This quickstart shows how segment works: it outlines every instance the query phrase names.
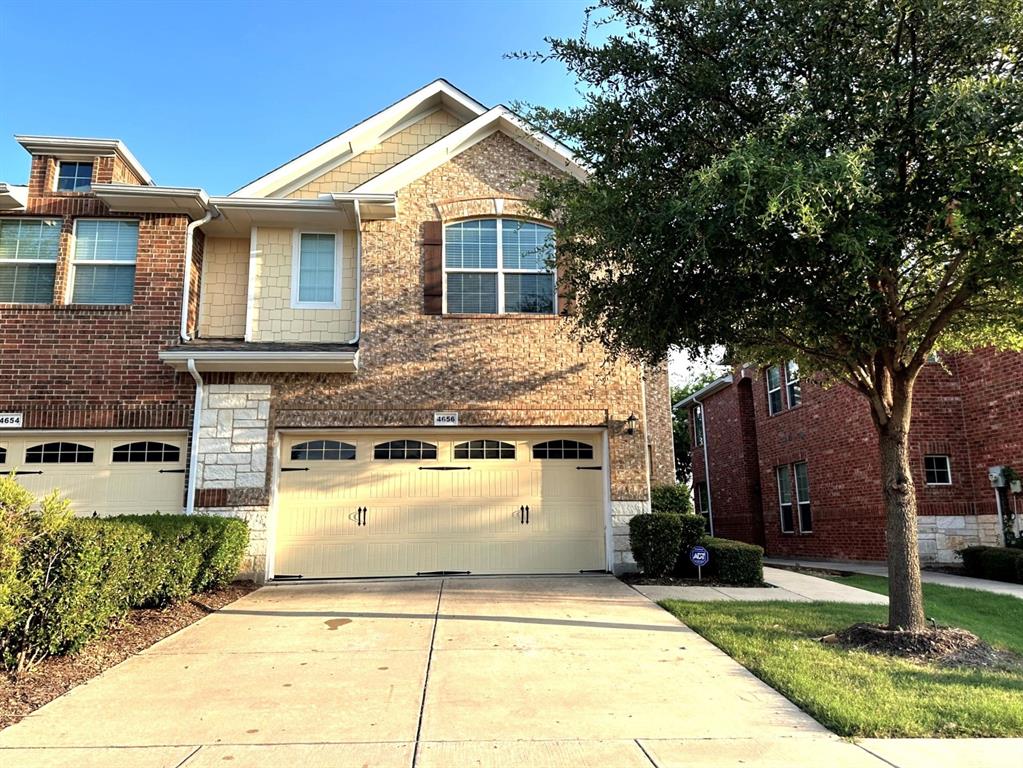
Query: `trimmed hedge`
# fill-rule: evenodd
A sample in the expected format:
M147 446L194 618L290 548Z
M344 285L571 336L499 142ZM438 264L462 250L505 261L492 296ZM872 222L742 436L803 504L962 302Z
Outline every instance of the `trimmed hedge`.
M668 513L644 513L632 517L629 522L630 536L630 546L633 556L643 573L652 577L660 577L671 571L678 560L683 537L683 523L680 515Z
M672 513L682 515L693 515L693 509L689 489L685 484L671 484L669 485L661 485L652 487L650 491L651 503L651 512L656 513Z
M0 553L4 566L0 587L0 656L5 667L24 670L47 656L74 652L134 607L158 607L230 581L236 575L248 541L248 528L242 520L209 516L161 515L79 519L72 518L66 501L51 495L39 503L10 477L0 477Z
M682 527L682 537L677 559L674 570L676 574L684 575L694 570L689 560L689 554L693 547L702 543L707 534L706 527L706 521L703 516L694 514L680 515Z
M700 542L710 553L710 561L708 569L709 575L719 581L731 584L759 584L763 582L763 549L759 546L737 541L707 536Z
M1023 550L1014 548L983 546L971 546L957 551L963 561L965 573L974 577L1008 582L1023 583Z

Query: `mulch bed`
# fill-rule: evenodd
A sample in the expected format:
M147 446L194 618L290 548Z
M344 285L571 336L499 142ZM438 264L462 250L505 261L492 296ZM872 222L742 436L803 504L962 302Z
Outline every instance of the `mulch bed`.
M251 582L236 582L226 587L194 596L189 600L161 609L134 609L120 623L73 655L46 659L28 672L18 676L0 671L0 729L10 726L45 704L104 671L254 590L257 586Z
M708 577L698 580L694 577L682 576L667 576L656 578L649 577L639 573L621 574L618 578L627 584L636 585L651 585L697 587L731 587L774 588L773 585L765 583L739 584L722 582Z
M883 626L872 624L857 624L834 634L821 638L823 642L836 644L846 648L904 658L917 663L956 668L979 668L996 670L1023 671L1023 658L1014 652L995 649L970 631L951 627L936 627L923 632L892 631Z

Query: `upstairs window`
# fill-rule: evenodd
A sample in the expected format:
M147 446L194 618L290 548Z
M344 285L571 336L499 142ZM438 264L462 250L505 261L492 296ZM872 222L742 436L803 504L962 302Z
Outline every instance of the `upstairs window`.
M513 444L495 440L474 440L454 445L454 459L515 459L516 450Z
M593 449L592 445L572 440L553 440L534 445L532 451L533 459L574 459L593 460Z
M337 236L332 233L320 233L302 232L296 239L292 270L292 308L340 308L340 253Z
M113 463L141 463L176 462L180 461L180 448L172 444L153 441L139 441L120 445L114 447L112 457Z
M94 448L80 444L68 442L50 442L29 447L26 451L26 464L75 463L93 463Z
M354 460L356 456L356 446L333 440L313 440L294 445L290 453L291 460L300 461L315 461Z
M786 365L785 371L787 402L788 408L792 408L801 404L801 389L798 364L794 360L790 360Z
M696 404L693 409L693 441L696 446L702 446L705 440L704 427L704 422L702 405Z
M55 219L19 219L1 218L0 223L0 302L25 303L52 303L54 296L54 286L55 272L59 249L61 222Z
M437 459L437 449L436 445L416 440L395 440L375 445L374 450L374 459L387 460L418 459Z
M139 225L137 221L80 219L75 221L72 303L87 304L131 304L134 291Z
M766 379L769 411L769 415L774 415L778 413L782 410L782 397L781 370L779 366L775 365L768 368L766 372Z
M554 255L553 228L538 223L506 219L482 219L454 223L444 228L445 312L450 313L500 314L504 313L552 314L556 313L556 292L555 277L550 267Z
M952 485L950 465L950 457L947 455L926 455L924 458L924 463L925 485Z
M93 170L93 162L73 162L61 161L59 164L56 185L56 191L81 192L90 192Z

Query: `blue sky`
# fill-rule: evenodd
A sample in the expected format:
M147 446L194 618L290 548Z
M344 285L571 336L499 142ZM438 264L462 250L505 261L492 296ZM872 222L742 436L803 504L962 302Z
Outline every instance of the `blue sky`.
M121 138L160 184L200 186L213 194L226 194L440 76L487 105L520 101L562 106L576 100L573 82L560 66L503 59L505 52L541 48L543 36L576 36L581 30L588 0L349 2L230 2L225 0L116 3L107 1L40 4L25 0L0 0L0 45L6 62L25 62L19 73L5 78L0 99L0 181L23 183L27 176L29 157L11 137L16 133Z

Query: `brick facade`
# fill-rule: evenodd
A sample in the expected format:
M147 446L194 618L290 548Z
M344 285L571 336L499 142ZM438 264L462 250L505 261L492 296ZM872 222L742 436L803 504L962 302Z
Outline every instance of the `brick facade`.
M774 556L877 561L885 558L884 510L881 495L877 441L868 406L861 395L841 385L825 389L803 380L801 404L769 416L764 372L747 369L736 373L734 383L709 395L704 402L715 526L717 534L765 544L767 553ZM995 496L987 481L987 467L1000 464L1023 469L1023 354L980 351L926 366L915 389L911 442L913 477L917 492L921 556L924 561L954 562L954 550L972 543L994 543L997 537ZM812 533L782 533L775 467L803 461L807 463L813 521ZM927 485L924 480L924 455L949 455L952 473L951 486ZM702 455L694 452L694 483L706 478ZM743 420L740 413L751 406L754 418ZM750 461L749 445L755 446L755 462ZM1009 497L1006 502L1020 506L1020 499ZM759 488L762 498L758 504L753 490Z

